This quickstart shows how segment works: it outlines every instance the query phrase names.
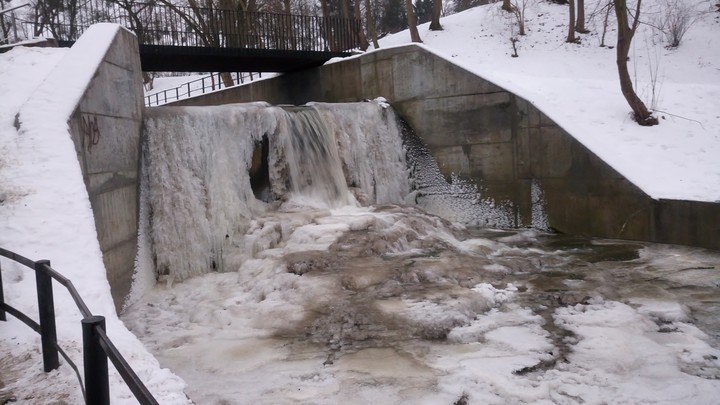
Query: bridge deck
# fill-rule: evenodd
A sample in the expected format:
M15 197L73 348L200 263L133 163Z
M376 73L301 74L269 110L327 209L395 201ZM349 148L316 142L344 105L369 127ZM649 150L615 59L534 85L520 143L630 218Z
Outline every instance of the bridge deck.
M140 49L140 60L143 71L208 72L214 71L223 72L280 72L284 73L321 65L334 57L341 56L348 56L348 53L338 52L294 51L267 49L211 48L197 47L185 47L142 45Z
M207 71L272 72L289 72L321 65L333 57L349 56L349 53L335 52L302 51L255 49L188 47L141 45L140 50L141 64L143 71L166 71L189 72Z
M194 47L190 46L148 45L140 44L140 51L141 66L143 71L204 72L208 71L219 72L274 72L285 73L318 66L335 57L345 57L352 54L348 52L344 52L262 49ZM75 41L59 41L60 47L70 47Z

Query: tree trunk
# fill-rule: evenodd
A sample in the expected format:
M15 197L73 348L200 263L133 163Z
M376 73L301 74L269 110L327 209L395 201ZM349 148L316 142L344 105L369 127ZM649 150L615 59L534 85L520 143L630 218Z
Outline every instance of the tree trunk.
M600 47L604 47L606 46L604 42L607 31L608 24L610 12L612 8L612 4L608 3L606 6L606 13L604 18L603 27L603 31L601 37L601 42Z
M327 20L330 16L329 11L328 4L327 0L320 0L321 8L323 19L323 25L325 37L326 42L328 50L333 51L337 51L337 46L335 42L331 26L330 25Z
M615 10L618 23L617 55L616 64L617 62L621 90L625 98L633 111L635 120L641 125L646 126L650 126L659 124L657 118L653 117L645 105L635 93L628 68L627 63L631 42L638 26L640 12L641 0L637 1L633 24L630 26L627 9L626 0L614 0L615 6Z
M443 29L440 23L440 18L442 11L442 6L443 0L433 0L433 8L431 20L431 23L429 27L430 30L435 31L443 30Z
M566 42L571 43L576 43L575 30L575 0L569 0L569 15L568 34Z
M148 91L153 90L154 86L154 74L149 72L142 72L143 83L146 91Z
M358 25L356 29L357 33L358 41L360 49L364 51L368 49L369 45L366 37L364 28L362 25L362 17L360 7L360 0L354 0L354 18L358 21Z
M585 26L585 15L584 10L585 12L584 0L577 0L577 14L576 18L575 31L579 33L589 33Z
M344 21L339 29L343 31L338 35L338 50L347 50L351 48L350 44L355 42L352 39L356 38L357 34L351 25L351 20L350 7L349 0L340 0L341 10L341 15Z
M503 3L501 9L507 12L511 12L513 11L513 7L511 3L511 0L503 0Z
M422 43L419 33L417 29L417 17L414 12L412 0L405 0L406 11L411 38L412 42Z
M219 74L224 86L225 87L231 87L235 85L234 81L231 74L228 72L223 72Z
M349 0L340 0L341 12L341 16L346 19L350 17L349 8Z
M522 0L513 6L513 14L515 15L518 25L518 34L522 36L526 35L524 15L525 11L525 2Z
M375 21L372 15L371 3L370 0L365 0L366 18L368 26L368 30L373 42L374 49L378 49L380 48L378 40L377 30L375 25ZM355 0L358 1L360 0Z
M292 13L291 0L283 0L284 8L284 12L287 16L282 17L283 33L285 37L283 42L285 46L289 46L289 49L293 50L297 50L297 41L298 39L295 35L293 28Z

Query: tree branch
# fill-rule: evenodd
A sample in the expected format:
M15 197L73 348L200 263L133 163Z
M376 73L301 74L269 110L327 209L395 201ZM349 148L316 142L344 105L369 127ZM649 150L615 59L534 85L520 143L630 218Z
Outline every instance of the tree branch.
M631 30L632 35L634 36L638 26L639 26L640 18L639 19L640 13L642 0L637 0L635 14L633 17L633 24Z

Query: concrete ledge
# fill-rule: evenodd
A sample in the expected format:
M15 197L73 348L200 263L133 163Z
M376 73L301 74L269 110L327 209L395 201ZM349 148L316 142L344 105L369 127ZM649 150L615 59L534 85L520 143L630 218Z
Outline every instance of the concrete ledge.
M310 101L336 102L359 101L381 96L387 98L427 144L445 175L456 174L476 182L482 188L484 197L512 205L518 227L531 225L532 217L531 185L536 182L541 187L550 226L563 233L698 246L720 250L720 204L687 201L653 200L599 158L529 102L419 46L409 45L378 51L306 71L294 73L177 102L172 105L214 105L238 102L265 101L274 104L300 104Z

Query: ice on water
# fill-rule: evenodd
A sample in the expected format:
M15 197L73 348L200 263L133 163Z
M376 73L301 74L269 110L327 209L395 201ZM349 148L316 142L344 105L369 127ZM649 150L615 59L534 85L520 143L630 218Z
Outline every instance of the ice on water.
M485 203L472 187L446 182L428 153L385 104L373 102L342 105L314 104L300 108L280 108L258 103L217 107L148 109L143 212L148 240L144 269L156 262L159 273L182 283L160 283L127 308L124 319L166 366L188 381L188 395L198 403L312 403L453 404L465 397L470 403L712 403L720 393L720 338L719 255L697 249L553 236L534 230L504 231L474 229L466 224L506 225L512 219L500 203ZM250 178L254 153L266 136L269 189L255 197ZM540 205L532 211L540 229L545 223ZM534 184L533 197L541 200L541 190Z

